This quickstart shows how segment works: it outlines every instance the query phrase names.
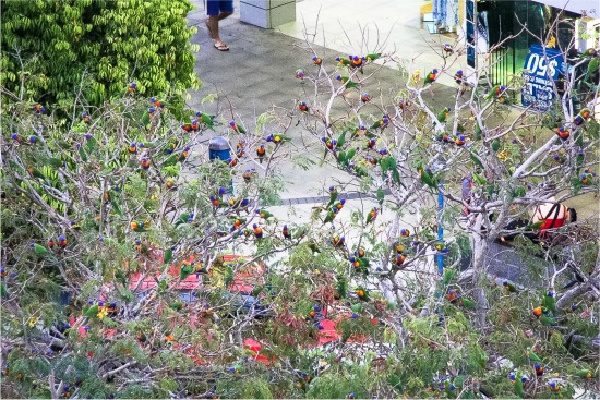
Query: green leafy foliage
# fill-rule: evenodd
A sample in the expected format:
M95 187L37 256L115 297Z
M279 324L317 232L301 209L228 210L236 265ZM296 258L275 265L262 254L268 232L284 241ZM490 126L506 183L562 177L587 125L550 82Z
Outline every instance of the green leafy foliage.
M137 0L109 1L76 0L67 2L55 1L8 2L3 6L2 43L3 62L2 77L3 84L14 96L3 95L3 101L43 99L45 105L67 106L72 103L73 87L81 87L81 93L91 105L102 105L105 100L126 93L131 82L136 82L136 92L152 96L160 94L176 95L180 99L186 89L199 84L193 71L194 57L189 39L196 30L187 26L186 15L192 8L191 2L187 0L145 2Z

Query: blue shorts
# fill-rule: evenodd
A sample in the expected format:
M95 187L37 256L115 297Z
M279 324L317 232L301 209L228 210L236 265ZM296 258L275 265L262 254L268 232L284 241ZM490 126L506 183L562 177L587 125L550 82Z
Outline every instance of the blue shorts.
M233 0L207 0L206 7L207 15L217 15L221 12L233 13Z

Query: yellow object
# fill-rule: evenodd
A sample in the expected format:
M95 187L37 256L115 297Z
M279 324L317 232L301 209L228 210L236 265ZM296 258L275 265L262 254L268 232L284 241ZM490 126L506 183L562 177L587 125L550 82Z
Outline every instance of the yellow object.
M105 308L103 308L98 312L97 317L101 320L103 320L108 314L108 313Z
M37 316L33 316L29 318L28 322L28 326L32 328L36 325L38 318Z

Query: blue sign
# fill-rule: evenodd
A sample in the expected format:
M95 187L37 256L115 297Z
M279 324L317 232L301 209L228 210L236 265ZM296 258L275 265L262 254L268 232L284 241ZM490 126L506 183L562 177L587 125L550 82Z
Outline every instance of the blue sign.
M551 108L555 95L555 82L563 70L564 66L564 60L561 52L557 49L547 48L537 45L532 45L525 61L523 74L524 80L524 87L521 91L521 104L524 106L531 106L535 109L542 111L546 111Z

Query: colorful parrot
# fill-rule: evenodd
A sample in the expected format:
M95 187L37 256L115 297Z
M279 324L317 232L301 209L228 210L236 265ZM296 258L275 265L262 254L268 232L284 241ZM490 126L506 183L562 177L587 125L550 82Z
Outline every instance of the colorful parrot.
M334 204L333 207L338 209L338 211L342 209L344 206L346 202L346 199L344 198L340 198L340 201Z
M491 90L489 94L486 97L488 100L492 98L500 99L502 102L502 98L503 98L507 88L506 87L505 85L495 85Z
M199 111L195 113L196 118L200 118L200 119L205 126L209 129L214 131L214 122L215 116L210 116L207 114Z
M23 138L22 136L15 133L12 133L11 136L12 140L20 144L23 142Z
M515 392L519 398L523 399L525 398L524 385L523 385L526 380L526 377L521 377L523 378L514 380L514 384Z
M387 125L389 121L389 119L387 115L384 115L381 120L375 121L370 128L371 129L375 129L380 128L383 130Z
M552 292L551 290L544 294L543 299L541 305L546 308L551 312L555 312L556 307L555 306L556 301L555 300L553 290Z
M342 85L346 85L346 88L358 88L358 84L354 82L350 81L349 77L345 76L337 75L336 78L337 82L338 80Z
M447 44L442 45L442 50L447 53L451 54L455 51L454 50L450 44L446 43Z
M149 169L150 164L150 160L149 160L145 158L141 160L141 165L142 169L147 170Z
M460 297L459 302L459 304L468 308L475 308L477 307L477 303L469 299L464 297Z
M135 243L135 247L138 253L142 251L142 243L140 239L138 238L136 238L134 242Z
M561 386L553 380L550 380L549 382L550 390L554 392L557 392L561 390Z
M129 154L133 155L137 154L137 147L135 142L132 142L129 147Z
M339 247L344 245L345 243L345 237L334 237L333 239L333 243L335 247Z
M264 144L261 144L256 150L256 154L258 157L262 165L266 152Z
M588 48L586 51L581 54L580 58L592 58L597 57L598 54L596 49L594 48Z
M302 80L303 80L304 74L304 72L300 69L299 68L296 72L296 77Z
M324 223L331 222L334 220L337 215L338 211L338 208L334 207L332 207L327 213L325 219L324 218Z
M402 253L396 255L396 259L395 262L397 267L398 267L402 266L405 262L407 257L406 254Z
M536 372L536 376L540 377L543 376L544 370L543 366L539 363L535 363L534 367Z
M466 140L466 136L461 134L460 134L456 136L455 140L455 144L459 146L461 146L465 144Z
M531 348L528 348L526 351L526 355L529 359L530 361L535 363L540 362L541 362L541 358L536 353L531 350Z
M322 65L323 59L315 56L312 58L313 64L321 66Z
M283 235L285 239L289 240L291 239L291 235L290 233L287 225L284 225L283 230Z
M362 95L361 93L361 101L365 102L365 103L370 101L371 100L371 96L367 93L363 93Z
M581 378L588 378L588 379L593 377L592 371L588 369L580 369L574 374L577 376Z
M455 82L457 85L461 85L461 87L464 83L464 73L462 70L458 70L455 74L454 76Z
M308 112L309 110L309 108L306 102L304 101L300 101L298 106L299 110L303 111L304 112Z
M555 129L555 133L564 141L565 141L568 139L570 132L569 134L569 130L565 129L564 125L560 127Z
M369 291L365 289L359 288L358 288L356 292L357 295L360 300L363 301L367 302L370 300Z
M355 69L358 68L362 67L365 60L364 58L360 57L353 55L355 56L349 56L350 66Z
M376 60L382 57L382 53L368 53L364 58L366 61L371 62Z
M442 123L445 123L448 117L448 113L452 110L450 107L445 107L437 116L437 120Z
M580 177L583 184L587 185L592 183L592 177L595 175L590 172L590 171L586 169L584 172L580 174Z
M42 114L46 112L46 108L45 107L40 105L41 104L36 104L34 107L34 111L39 114Z
M283 143L291 141L291 137L278 133L274 134L272 133L265 138L266 142L271 142L277 145Z
M435 82L437 78L438 72L438 70L437 69L433 69L425 78L424 84L429 84Z
M374 222L378 215L379 211L380 210L376 207L373 207L367 217L366 223L367 225L371 223L372 222Z
M335 202L336 198L337 200L338 193L334 185L330 186L328 190L329 190L330 198L328 204L327 202L326 208L332 207Z
M148 109L148 119L152 119L154 115L155 109L152 107Z
M230 127L232 130L241 134L245 134L246 132L243 127L243 126L236 124L237 123L233 120L229 122Z
M257 224L253 224L253 232L256 239L262 239L263 237L263 231L261 227L257 226Z
M273 214L272 214L265 209L256 209L255 212L257 214L262 218L267 219L273 217Z
M133 93L134 92L136 87L136 83L134 82L130 83L130 84L128 88L129 93Z
M451 289L450 289L446 295L446 300L447 300L451 303L455 303L458 298L460 297L456 292L455 290Z
M516 292L516 288L513 283L510 282L506 280L504 280L503 283L503 287L505 291L510 292Z
M58 240L58 246L64 249L68 244L68 241L63 237L65 236L59 235Z
M336 57L336 61L340 64L345 65L350 65L350 60L343 57Z

